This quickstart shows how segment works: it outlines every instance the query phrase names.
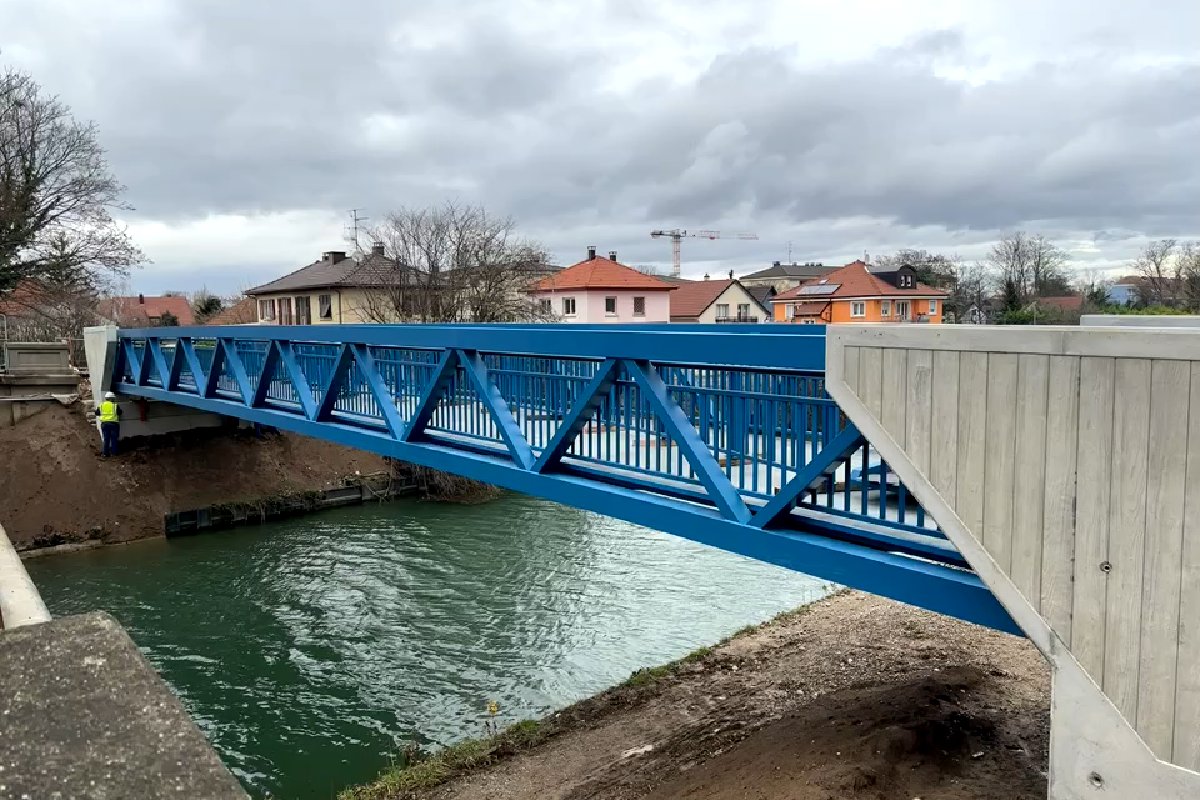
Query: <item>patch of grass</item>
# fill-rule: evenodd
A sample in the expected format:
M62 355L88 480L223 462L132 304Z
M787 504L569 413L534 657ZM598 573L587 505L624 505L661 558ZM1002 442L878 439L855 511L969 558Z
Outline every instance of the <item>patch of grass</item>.
M511 726L493 737L468 739L425 756L408 755L407 764L390 766L381 776L371 783L346 789L338 794L338 800L401 800L416 792L435 788L460 773L492 763L500 757L531 748L543 742L550 734L548 727L539 721L525 720Z

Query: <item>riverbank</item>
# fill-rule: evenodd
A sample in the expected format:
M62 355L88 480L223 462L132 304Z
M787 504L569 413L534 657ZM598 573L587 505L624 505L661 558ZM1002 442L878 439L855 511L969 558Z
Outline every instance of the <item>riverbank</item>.
M1020 800L1044 797L1048 749L1049 669L1037 651L1025 640L866 595L848 591L779 618L673 664L635 673L629 681L537 722L525 722L498 738L465 744L409 769L393 769L373 784L342 792L340 800L505 800L619 798L714 800L882 800L937 797L947 800Z
M0 517L18 551L96 541L113 543L163 535L166 513L240 501L251 502L339 485L342 477L385 471L388 467L380 456L293 434L271 434L259 440L249 432L199 430L132 446L115 459L100 458L99 437L80 406L53 407L0 431Z

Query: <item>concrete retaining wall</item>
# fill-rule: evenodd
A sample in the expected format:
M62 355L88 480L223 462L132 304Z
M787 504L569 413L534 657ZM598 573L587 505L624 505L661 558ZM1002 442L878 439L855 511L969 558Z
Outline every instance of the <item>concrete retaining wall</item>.
M1200 330L1073 328L831 326L828 333L828 390L927 509L1056 670L1052 798L1091 797L1094 770L1104 785L1126 737L1148 757L1196 771L1200 762L1200 582ZM1176 784L1200 793L1200 781L1173 783L1183 771L1142 771L1136 764L1128 768L1143 796L1173 797ZM1060 707L1059 698L1074 698L1075 708ZM1090 715L1091 730L1077 728Z
M360 484L302 493L267 499L257 503L240 503L222 504L167 514L164 518L164 534L169 537L221 530L293 517L316 511L391 499L415 492L415 486L384 477L380 482L364 478Z

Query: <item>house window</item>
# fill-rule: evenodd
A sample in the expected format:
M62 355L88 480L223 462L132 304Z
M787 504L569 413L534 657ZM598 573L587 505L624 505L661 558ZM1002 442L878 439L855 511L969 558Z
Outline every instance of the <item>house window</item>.
M539 310L541 314L546 315L552 314L552 301L548 298L543 298L539 300Z
M737 311L738 317L744 319L750 317L750 304L746 303L741 303L737 305Z
M890 316L891 312L891 305L889 300L881 300L881 316L886 318Z
M284 297L278 299L278 310L279 324L284 325L289 325L293 324L292 307L292 297Z
M274 299L259 300L259 316L261 321L273 321L276 316L276 303Z
M936 299L929 299L929 315L937 314L938 310L937 301Z
M607 316L615 316L617 313L617 298L612 296L608 297L605 297L605 312Z
M564 316L575 316L576 312L576 301L574 297L564 297L562 300L562 311Z
M896 301L896 315L903 321L910 319L910 304L908 300Z
M296 325L311 325L311 308L309 296L297 296L294 298L295 306Z
M633 316L645 316L645 296L635 296L633 299Z
M327 294L319 295L319 316L321 320L332 320L332 310L331 295Z
M790 320L795 318L797 307L795 304L789 304L785 306L785 315L786 319Z
M729 304L716 304L716 315L718 319L729 318Z
M865 301L852 301L851 306L851 316L858 318L865 317Z

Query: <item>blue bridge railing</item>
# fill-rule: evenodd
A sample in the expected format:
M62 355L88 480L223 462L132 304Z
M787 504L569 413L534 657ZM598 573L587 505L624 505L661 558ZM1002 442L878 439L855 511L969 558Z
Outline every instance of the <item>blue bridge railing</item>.
M315 436L623 518L966 619L1015 631L1012 621L942 533L843 415L824 387L824 329L819 326L388 326L160 328L120 331L112 387L120 393L168 401Z

